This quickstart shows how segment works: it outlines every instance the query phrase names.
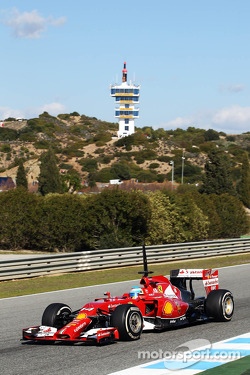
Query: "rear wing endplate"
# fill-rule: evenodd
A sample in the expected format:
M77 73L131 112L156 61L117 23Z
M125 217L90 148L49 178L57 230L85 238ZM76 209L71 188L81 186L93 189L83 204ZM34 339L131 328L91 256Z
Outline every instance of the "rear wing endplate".
M170 271L170 281L175 285L177 285L175 281L180 280L186 281L187 280L203 280L203 284L207 294L212 290L219 289L218 270L206 269L176 269ZM182 283L177 283L180 284Z

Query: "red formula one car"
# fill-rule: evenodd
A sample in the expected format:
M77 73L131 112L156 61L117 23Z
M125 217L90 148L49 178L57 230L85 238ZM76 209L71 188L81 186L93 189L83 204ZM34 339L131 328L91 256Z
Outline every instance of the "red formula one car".
M230 321L234 311L234 303L232 293L224 289L219 289L218 278L218 270L204 269L185 269L171 270L170 279L164 276L149 276L146 257L145 247L143 247L144 265L143 275L140 281L140 287L134 287L129 292L122 295L113 297L108 291L103 298L99 298L85 305L77 311L72 311L68 305L61 303L53 303L48 306L43 313L41 325L23 329L23 340L41 341L92 342L100 344L110 343L116 340L135 340L140 338L142 332L148 330L163 330L175 326L179 326L212 319L219 321ZM192 285L192 280L202 280L207 294L203 297L196 297Z

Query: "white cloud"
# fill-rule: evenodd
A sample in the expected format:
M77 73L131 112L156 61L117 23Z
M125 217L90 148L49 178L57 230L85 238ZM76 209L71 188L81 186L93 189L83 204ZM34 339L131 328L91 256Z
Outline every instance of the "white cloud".
M172 120L167 123L167 126L171 128L180 128L190 126L192 123L194 119L190 117L178 117Z
M239 124L243 124L248 123L249 125L249 130L250 128L250 107L242 107L238 105L234 105L234 106L223 108L217 111L214 115L212 119L212 122L216 124L221 124L232 123L236 125Z
M0 107L0 118L1 120L5 120L7 118L11 117L16 118L21 117L19 118L24 118L23 113L22 111L14 109L12 109L8 107Z
M217 110L196 113L186 117L178 117L165 123L163 127L166 129L172 129L181 128L185 129L191 126L198 128L208 129L212 129L218 131L222 131L228 134L234 133L235 134L241 134L250 131L250 107L245 107L238 105L234 105L229 107L225 107Z
M46 104L39 108L39 114L44 113L42 112L47 112L51 115L56 116L59 114L65 113L65 108L63 104L56 102L51 102L53 103Z
M15 37L20 38L33 39L40 38L42 34L48 26L61 26L66 22L66 18L62 17L55 19L51 16L46 18L39 14L37 10L33 10L28 12L21 12L15 8L10 11L5 11L5 16L2 22L10 28L12 32Z
M0 121L5 120L5 119L10 117L17 118L24 118L28 119L32 118L37 117L44 112L48 112L49 114L53 116L57 116L58 114L65 113L66 111L65 106L62 104L58 102L51 102L53 103L44 104L43 106L31 108L27 108L23 110L15 109L7 107L0 107Z

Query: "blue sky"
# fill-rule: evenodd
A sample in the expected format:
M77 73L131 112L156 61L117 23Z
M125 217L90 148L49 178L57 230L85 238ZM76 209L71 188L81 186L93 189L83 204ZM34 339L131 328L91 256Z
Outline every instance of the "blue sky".
M123 1L105 0L42 0L9 0L0 2L0 44L1 48L0 95L0 120L10 116L29 118L35 117L47 110L52 115L74 111L106 121L116 122L114 115L114 102L109 93L110 83L121 82L121 73L123 62L127 62L128 78L141 86L140 109L140 117L135 123L137 127L150 126L154 128L174 129L179 128L185 129L189 126L226 132L228 134L250 132L250 0L160 0L156 1L144 0L129 0Z

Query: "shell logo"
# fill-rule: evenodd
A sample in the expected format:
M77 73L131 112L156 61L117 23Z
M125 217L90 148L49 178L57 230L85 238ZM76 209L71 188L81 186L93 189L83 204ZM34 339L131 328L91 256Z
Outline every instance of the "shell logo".
M164 305L163 309L163 313L166 315L169 315L173 312L174 308L171 302L167 301Z
M85 313L79 313L76 318L77 319L83 319L87 318L87 314Z

